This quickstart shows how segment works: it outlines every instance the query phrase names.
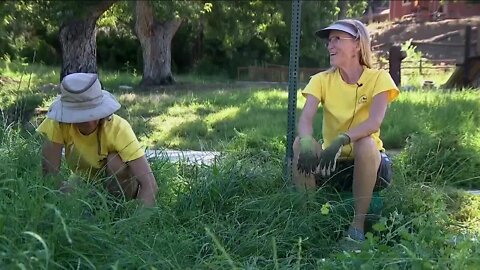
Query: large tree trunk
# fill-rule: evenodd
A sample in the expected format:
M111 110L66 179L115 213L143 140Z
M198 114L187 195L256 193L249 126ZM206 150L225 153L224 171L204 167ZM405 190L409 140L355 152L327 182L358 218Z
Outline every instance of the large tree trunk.
M181 19L174 19L163 22L159 22L155 20L150 2L142 0L136 2L136 18L135 31L142 47L143 63L143 76L140 85L145 87L157 85L164 85L175 83L171 70L171 42L181 23Z
M343 19L347 18L346 17L347 10L348 6L348 0L339 0L337 3L337 7L339 8L338 19L338 20Z
M96 46L96 22L101 15L115 2L113 1L101 1L84 14L88 14L83 18L74 19L63 22L60 28L59 35L62 57L62 64L60 76L60 81L68 74L79 72L96 73L97 71Z
M201 18L200 24L199 22L196 36L193 44L192 51L192 57L191 62L195 65L196 65L198 61L202 58L203 54L204 33L204 23Z

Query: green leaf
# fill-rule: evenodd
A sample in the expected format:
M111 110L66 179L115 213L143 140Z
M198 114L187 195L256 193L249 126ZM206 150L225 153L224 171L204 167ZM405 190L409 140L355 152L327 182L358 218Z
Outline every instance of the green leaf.
M377 223L373 225L372 228L376 231L381 232L386 230L386 226L384 224L380 223Z
M328 203L323 204L321 208L321 214L324 215L328 215L330 211L331 205L327 202Z

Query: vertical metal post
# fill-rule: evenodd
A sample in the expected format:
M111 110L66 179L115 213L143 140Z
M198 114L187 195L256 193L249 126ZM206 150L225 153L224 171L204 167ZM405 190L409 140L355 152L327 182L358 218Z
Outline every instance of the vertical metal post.
M289 70L288 99L288 108L287 131L287 141L285 163L285 180L288 184L292 184L293 172L292 168L293 160L293 144L295 133L295 125L296 119L295 114L297 101L296 99L297 93L298 73L300 49L301 17L301 0L292 0L292 8L291 31L290 49Z
M419 64L419 74L422 75L423 75L422 64L422 60L420 57Z
M469 77L470 65L469 60L470 56L471 44L471 34L472 30L471 26L466 26L465 38L465 42L464 61L464 67L463 82L463 86L467 86L469 82Z

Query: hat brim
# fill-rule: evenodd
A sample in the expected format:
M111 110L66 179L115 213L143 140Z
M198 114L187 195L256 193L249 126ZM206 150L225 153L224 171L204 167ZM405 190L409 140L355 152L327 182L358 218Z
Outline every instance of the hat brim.
M60 97L57 97L50 107L48 112L47 117L56 121L64 123L79 123L97 120L104 118L109 116L118 110L121 106L112 94L102 89L103 98L102 103L95 107L91 108L74 108L63 105Z
M330 31L335 30L344 32L349 34L356 38L357 34L354 29L346 25L338 23L335 23L325 28L319 30L315 32L315 35L319 37L320 38L325 39L329 37Z

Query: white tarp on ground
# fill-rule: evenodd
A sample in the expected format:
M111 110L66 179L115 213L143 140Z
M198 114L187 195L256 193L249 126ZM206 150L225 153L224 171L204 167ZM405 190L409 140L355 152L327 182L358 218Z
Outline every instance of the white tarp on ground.
M220 152L212 151L198 151L188 150L184 151L176 150L150 150L146 149L146 155L147 159L166 158L172 162L184 162L190 164L199 164L210 165L214 163L215 159L220 156ZM475 195L480 196L480 190L465 190L469 193ZM399 153L393 152L394 153L389 153L392 157Z
M468 190L465 192L467 192L474 195L480 196L480 190Z
M209 165L213 164L215 160L220 154L219 152L211 151L198 151L188 150L184 151L174 150L150 150L146 149L146 155L147 159L164 158L168 158L172 162L178 162L180 161L192 164L202 164Z

